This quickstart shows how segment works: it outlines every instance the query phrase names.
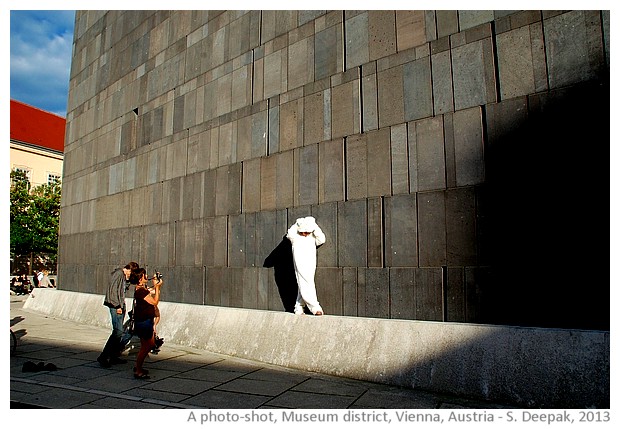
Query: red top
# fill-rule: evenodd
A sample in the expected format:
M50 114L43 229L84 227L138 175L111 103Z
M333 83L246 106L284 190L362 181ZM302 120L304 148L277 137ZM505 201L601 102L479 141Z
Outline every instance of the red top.
M15 100L10 100L10 139L39 146L61 152L64 152L64 143L66 119L59 116L28 105Z

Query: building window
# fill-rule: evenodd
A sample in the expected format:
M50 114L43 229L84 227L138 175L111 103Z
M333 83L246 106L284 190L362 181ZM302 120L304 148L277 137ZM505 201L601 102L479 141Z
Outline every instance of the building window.
M31 171L32 170L27 167L21 166L17 166L13 168L14 171L23 173L25 177L27 182L30 183L31 181ZM12 179L11 181L11 185L14 186L16 182L16 181Z
M49 173L48 171L47 178L47 182L48 184L52 184L56 182L60 182L61 178L60 174L54 173Z

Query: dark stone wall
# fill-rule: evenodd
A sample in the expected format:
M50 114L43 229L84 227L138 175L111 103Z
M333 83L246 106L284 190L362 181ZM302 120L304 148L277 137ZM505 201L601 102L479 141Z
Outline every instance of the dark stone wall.
M131 260L165 273L164 301L287 311L296 286L287 274L264 262L279 248L287 228L299 216L314 215L328 238L318 252L317 291L327 314L354 316L609 330L609 11L441 11L81 11L77 13L68 113L59 256L59 284L62 289L103 294L110 270Z

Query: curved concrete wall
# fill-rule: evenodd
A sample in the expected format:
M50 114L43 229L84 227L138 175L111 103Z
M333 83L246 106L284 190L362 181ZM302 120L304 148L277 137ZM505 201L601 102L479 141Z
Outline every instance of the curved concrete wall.
M609 408L610 364L609 332L555 329L521 328L517 327L331 316L298 316L281 312L161 302L159 307L162 315L158 333L168 341L223 354L299 369L369 381L513 403L519 407L568 408ZM36 289L25 303L24 308L55 317L109 328L109 314L102 304L103 296L48 289Z

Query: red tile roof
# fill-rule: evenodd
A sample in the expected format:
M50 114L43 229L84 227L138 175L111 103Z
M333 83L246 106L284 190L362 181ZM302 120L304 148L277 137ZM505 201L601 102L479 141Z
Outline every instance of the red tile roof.
M10 139L39 146L61 152L64 152L64 143L66 119L15 100L10 100Z

